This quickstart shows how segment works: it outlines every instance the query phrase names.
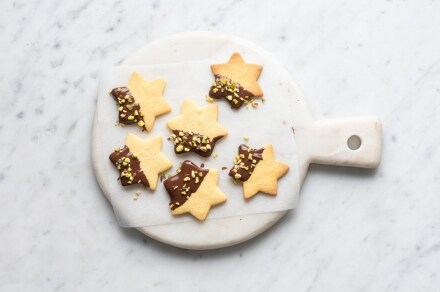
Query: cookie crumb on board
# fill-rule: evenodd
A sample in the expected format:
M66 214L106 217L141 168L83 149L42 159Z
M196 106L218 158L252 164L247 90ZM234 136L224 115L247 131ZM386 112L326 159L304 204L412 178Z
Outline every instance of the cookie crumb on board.
M136 191L135 196L134 194L133 200L137 201L139 198L141 194L141 192L140 191Z

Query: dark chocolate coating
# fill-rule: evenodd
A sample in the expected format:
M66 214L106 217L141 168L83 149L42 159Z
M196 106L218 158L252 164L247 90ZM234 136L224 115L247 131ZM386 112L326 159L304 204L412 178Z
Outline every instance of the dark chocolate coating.
M186 159L182 164L180 168L180 172L164 181L164 185L170 197L170 202L169 207L173 210L181 206L190 198L193 193L195 193L210 170L199 167L190 161Z
M135 100L135 99L127 87L118 87L113 89L110 93L118 104L117 106L118 110L118 115L119 123L124 124L136 124L141 121L142 126L143 124L143 120L139 104Z
M203 157L209 157L212 153L215 147L216 142L224 136L219 136L212 139L206 136L191 131L173 130L173 135L170 137L174 145L174 150L176 154L186 153L191 151ZM180 146L180 151L178 150Z
M264 151L264 148L258 149L253 149L243 144L238 147L238 154L234 161L234 165L229 172L229 176L230 176L237 180L243 181L243 182L248 180L252 174L257 164L263 159L262 155Z
M226 77L218 75L215 75L215 81L213 85L210 89L209 94L210 97L216 99L221 99L223 98L229 102L232 108L237 109L241 107L245 103L249 103L255 95L243 88L239 83L232 80Z
M124 145L124 148L115 151L111 154L109 158L119 171L121 184L124 186L135 184L142 184L146 187L150 187L148 180L140 166L140 162L138 158L133 156L128 147ZM127 174L128 176L122 175Z

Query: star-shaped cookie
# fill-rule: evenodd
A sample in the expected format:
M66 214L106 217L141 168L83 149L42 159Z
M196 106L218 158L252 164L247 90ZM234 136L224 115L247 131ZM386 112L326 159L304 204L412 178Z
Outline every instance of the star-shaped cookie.
M156 117L162 115L171 111L171 107L164 98L163 95L165 87L165 80L160 79L148 81L143 78L141 74L134 72L131 76L129 81L127 87L117 87L110 92L118 103L119 119L119 123L128 124L136 124L146 130L151 131L153 127Z
M277 194L278 186L278 179L282 177L289 170L289 166L282 162L276 161L272 144L260 149L254 149L250 148L245 145L240 145L238 154L234 161L234 165L229 174L229 175L235 179L243 182L243 194L245 199L252 198L256 193L261 192L274 196Z
M204 169L196 165L187 159L182 164L175 175L164 181L164 185L170 196L171 201L169 206L173 215L179 215L189 213L199 220L204 222L212 206L220 204L226 201L228 197L218 188L218 171L214 169Z
M141 110L143 114L143 119L145 123L145 127L147 131L151 131L153 127L156 117L171 111L171 107L164 98L163 95L165 88L165 80L159 79L151 81L146 81L138 72L134 72L131 77L127 86L135 98L139 103Z
M249 92L255 97L260 97L264 95L257 81L262 71L262 66L257 64L249 64L245 63L243 59L239 53L234 52L226 64L215 64L211 65L211 69L216 78L219 77L225 77L229 79L233 82L237 82L244 90Z
M185 99L181 108L181 114L172 120L168 121L167 125L173 132L171 139L175 146L175 150L176 154L186 153L192 151L202 156L210 156L213 151L217 141L227 135L227 131L217 122L218 114L218 108L216 104L213 104L202 107L200 107L188 99Z
M129 133L126 139L124 149L117 149L110 155L110 159L120 171L121 181L122 185L129 185L138 183L142 183L147 187L154 191L157 185L157 181L160 173L162 173L172 167L172 163L162 152L162 138L159 136L151 138L148 140L141 139L133 134Z

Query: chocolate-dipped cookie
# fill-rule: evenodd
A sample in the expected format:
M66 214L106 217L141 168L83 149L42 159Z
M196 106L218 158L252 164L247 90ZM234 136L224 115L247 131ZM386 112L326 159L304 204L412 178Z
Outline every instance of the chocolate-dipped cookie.
M177 117L169 121L167 125L172 132L170 139L174 145L175 154L180 154L192 152L204 157L207 157L211 155L217 142L225 136L227 135L227 131L217 122L218 112L217 105L214 104L203 107L198 106L187 98L183 103L181 109L181 114Z
M163 94L165 87L165 80L160 79L149 81L145 80L139 73L134 72L131 76L127 86L117 87L111 90L110 94L111 94L117 103L118 115L118 122L121 124L136 124L143 129L150 131L152 130L156 117L171 111L171 108L164 98Z
M199 167L187 159L177 171L176 175L172 176L164 181L164 185L170 197L170 202L169 206L173 215L181 215L179 214L189 213L201 221L205 220L211 207L222 203L226 201L227 197L218 187L218 171L214 169L206 169Z
M162 144L162 138L158 136L148 140L144 140L132 134L128 134L123 148L116 148L114 152L110 154L110 159L111 161L119 171L121 184L124 186L135 184L142 184L147 188L155 191L159 174L172 167L171 161L161 152Z
M259 192L261 192L276 196L278 187L278 179L282 177L289 170L289 166L282 162L276 161L272 144L260 149L254 149L243 144L238 147L238 154L235 158L233 167L230 170L229 175L235 180L243 183L243 194L245 199L249 199Z
M243 104L247 104L253 102L253 98L258 97L262 97L263 93L257 81L262 71L262 66L257 64L246 64L239 53L236 52L232 54L227 64L215 64L210 66L215 78L209 92L209 98L214 99L224 99L230 103L231 108L239 109Z

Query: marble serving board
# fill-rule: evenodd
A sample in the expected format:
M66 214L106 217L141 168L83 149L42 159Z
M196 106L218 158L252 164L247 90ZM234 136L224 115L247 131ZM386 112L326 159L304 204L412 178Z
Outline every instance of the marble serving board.
M298 185L303 181L309 164L316 163L375 168L379 164L381 153L381 123L375 118L357 118L337 120L314 121L307 107L305 99L298 87L291 79L283 98L290 99L295 104L289 116L293 128L295 141L291 146L296 148L297 157ZM175 246L193 249L209 249L222 247L240 243L261 233L278 221L287 212L283 210L274 212L213 219L208 220L203 223L193 221L162 225L150 226L137 226L138 230L155 239ZM276 74L285 75L290 75L269 53L249 42L234 37L210 33L198 33L180 34L152 43L126 59L122 66L133 66L195 61L207 59L212 60L227 60L231 52L238 51L245 56L257 56L265 59L266 64L278 69ZM100 160L102 156L102 148L99 142L100 130L98 125L99 117L95 115L93 138L93 156L95 172L99 183L105 195L111 200L111 193L104 179L105 169ZM347 141L354 136L360 144L357 149L349 149ZM279 113L275 111L271 113L274 117Z

